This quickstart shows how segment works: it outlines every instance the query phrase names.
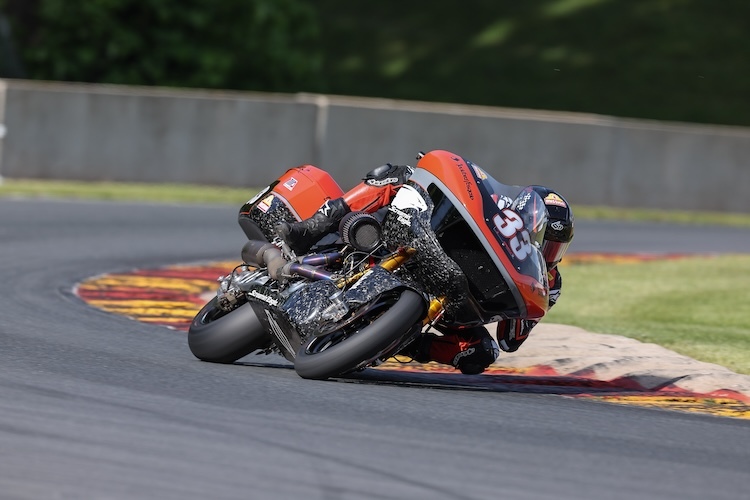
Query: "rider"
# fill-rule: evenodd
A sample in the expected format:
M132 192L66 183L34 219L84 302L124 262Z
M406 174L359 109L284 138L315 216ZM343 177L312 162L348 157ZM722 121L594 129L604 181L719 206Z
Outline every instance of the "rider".
M422 334L406 348L406 353L416 361L424 363L431 361L454 366L466 374L480 374L499 356L499 348L506 352L515 352L527 338L537 321L521 319L505 319L498 322L496 331L497 343L483 326L460 329L437 328L443 335L428 333ZM340 198L326 201L312 217L296 223L281 222L276 229L277 234L298 254L306 253L321 237L336 230L343 216L352 211L374 212L390 203L398 190L406 181L413 171L410 166L385 164L369 172L360 183ZM542 186L531 186L544 200L549 217L541 250L547 264L549 285L549 306L553 307L560 295L562 280L557 265L563 257L573 237L574 218L570 207L561 195L550 189Z

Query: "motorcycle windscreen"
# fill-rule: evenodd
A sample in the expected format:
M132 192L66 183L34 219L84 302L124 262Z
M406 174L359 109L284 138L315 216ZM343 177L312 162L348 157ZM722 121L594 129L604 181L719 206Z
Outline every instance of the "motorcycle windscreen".
M431 223L432 228L445 252L461 269L466 276L471 295L487 316L506 315L511 316L518 313L519 307L510 288L474 232L448 198L433 184L429 187L428 191L434 203L434 207Z
M475 301L488 317L496 316L515 317L527 306L519 305L510 286L518 288L516 283L508 283L476 234L456 207L434 184L427 188L435 205L431 225L441 245L450 258L455 261L467 277L470 291ZM514 234L508 238L496 234L514 267L515 274L527 286L539 283L546 287L546 268L539 247L546 225L546 214L542 200L533 190L523 189L514 200L508 199L508 204L504 209L494 204L485 211L485 217L497 232L507 227L507 234L513 228Z

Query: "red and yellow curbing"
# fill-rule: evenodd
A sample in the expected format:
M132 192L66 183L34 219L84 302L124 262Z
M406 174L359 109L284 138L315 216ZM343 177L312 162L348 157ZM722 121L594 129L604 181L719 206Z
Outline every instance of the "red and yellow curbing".
M458 376L454 380L463 387L494 390L523 392L543 392L584 398L611 403L684 411L750 420L750 397L725 390L704 394L693 393L672 387L647 388L626 377L613 380L600 380L587 376L576 376L558 373L552 366L540 365L513 368L494 365L479 376L462 376L450 367L434 363L420 364L394 358L379 366L378 370ZM163 326L180 331L186 331L196 313L216 290L218 277L230 273L237 262L212 262L204 264L172 266L158 269L143 269L94 277L78 284L74 292L83 300L92 306L111 313L125 316L146 323ZM569 260L568 264L601 261L604 257L600 254L585 254ZM622 259L623 263L630 262L632 257ZM683 256L672 255L667 258L680 258Z

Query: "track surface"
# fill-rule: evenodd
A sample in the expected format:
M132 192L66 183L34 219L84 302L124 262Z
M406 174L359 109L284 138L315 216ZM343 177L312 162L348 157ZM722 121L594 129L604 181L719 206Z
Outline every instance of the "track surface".
M750 480L750 424L746 421L584 401L553 394L476 391L442 386L440 390L417 375L386 382L371 374L354 379L322 382L301 380L285 363L217 365L194 360L182 333L97 311L70 294L74 284L96 274L185 262L237 258L243 237L235 221L236 207L143 205L1 199L0 204L0 460L0 498L161 498L299 498L312 499L401 498L699 499L745 498ZM686 243L701 244L691 234L711 232L710 248L689 247L696 252L748 251L750 232L724 228L696 228L662 225L601 224L579 222L574 251L639 251L686 252ZM611 237L614 247L598 242Z

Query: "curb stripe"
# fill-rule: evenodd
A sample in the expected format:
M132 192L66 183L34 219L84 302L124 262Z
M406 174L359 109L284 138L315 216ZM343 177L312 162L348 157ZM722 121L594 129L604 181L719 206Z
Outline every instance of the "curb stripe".
M461 375L451 367L434 363L420 364L398 357L375 368L385 373L391 372L430 373L439 376L451 376L451 383L460 386L519 392L541 392L613 403L691 412L750 420L750 401L744 396L728 390L715 391L709 394L690 393L674 387L646 388L626 377L606 381L581 376L561 375L552 366L538 365L525 368L512 368L493 365L480 375L472 376ZM77 285L74 290L77 296L93 307L149 324L156 325L179 331L187 331L194 316L207 301L207 296L215 293L218 277L230 273L237 262L212 262L205 265L185 265L154 269L139 269L124 273L115 273L91 278ZM579 263L603 261L602 254L583 254L579 260L569 259ZM683 254L673 254L664 258L684 258ZM622 262L636 262L631 255ZM634 259L655 260L636 256Z

